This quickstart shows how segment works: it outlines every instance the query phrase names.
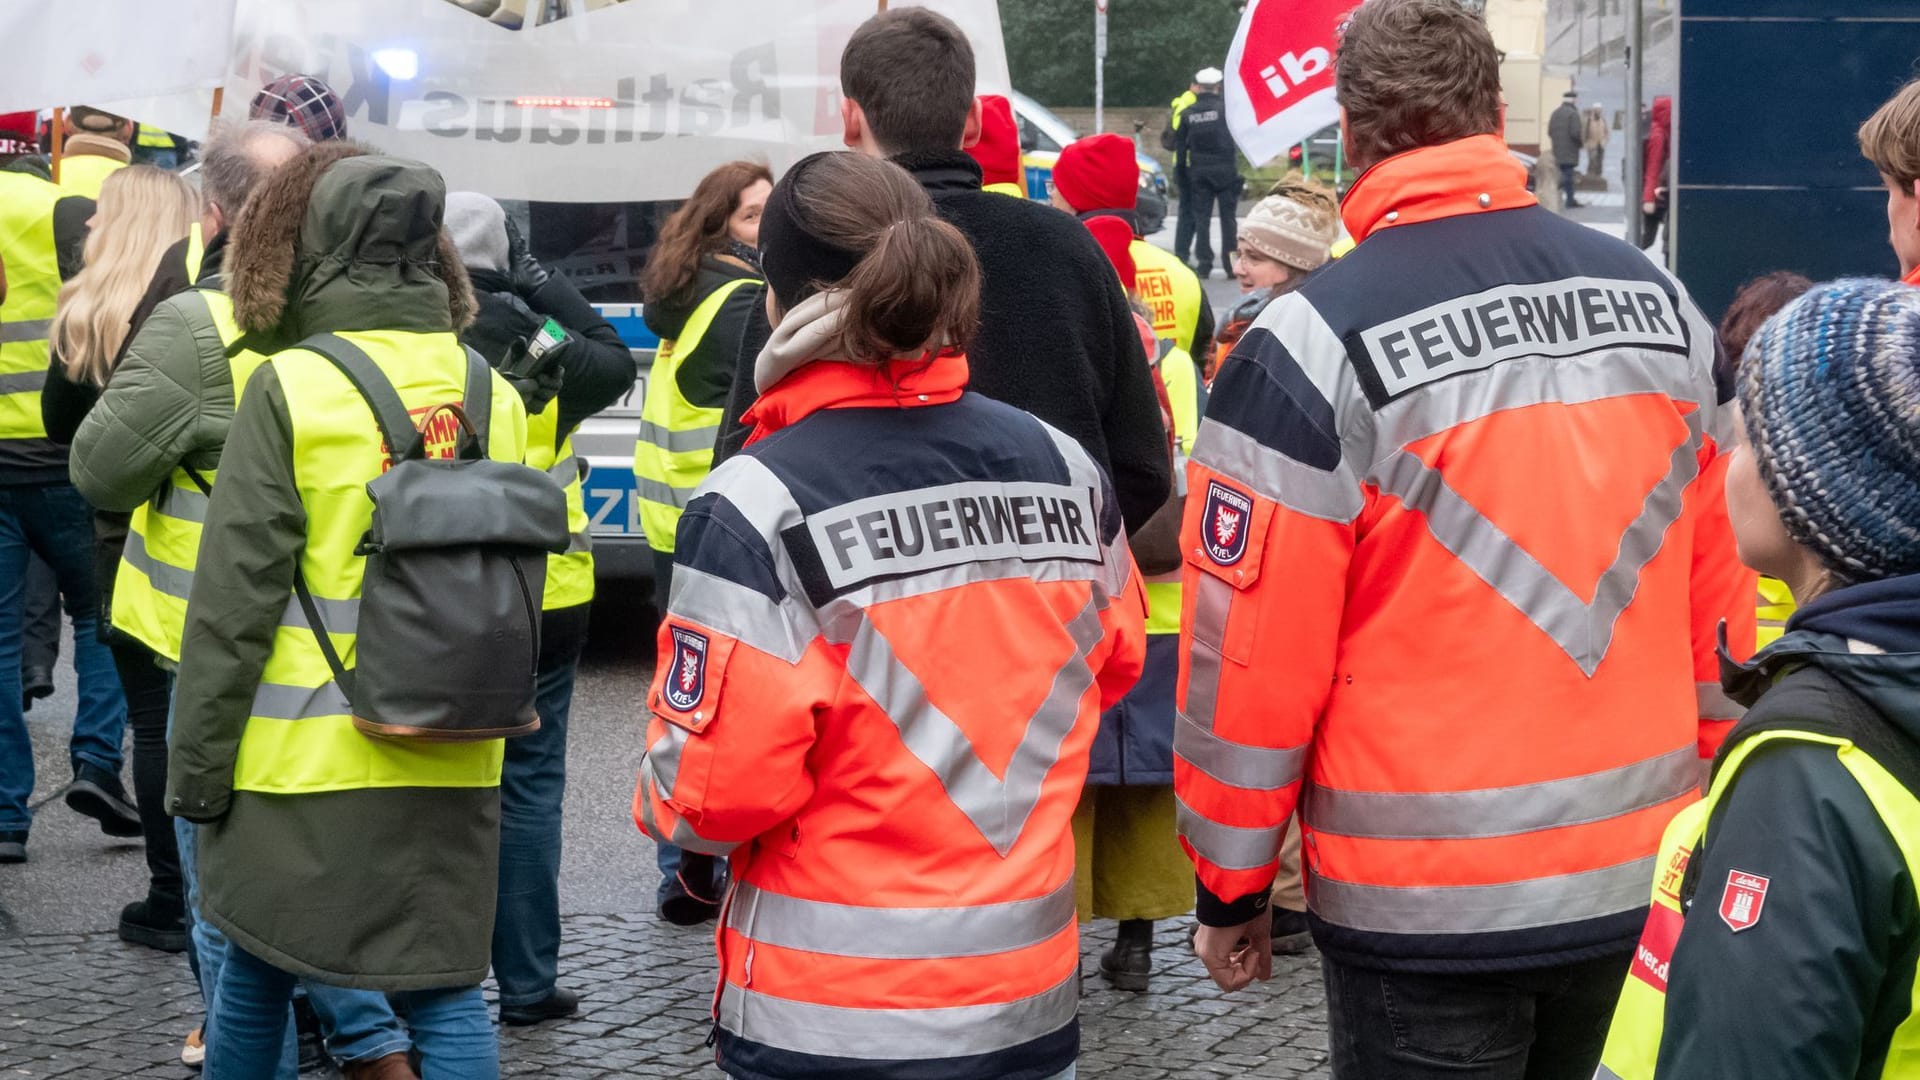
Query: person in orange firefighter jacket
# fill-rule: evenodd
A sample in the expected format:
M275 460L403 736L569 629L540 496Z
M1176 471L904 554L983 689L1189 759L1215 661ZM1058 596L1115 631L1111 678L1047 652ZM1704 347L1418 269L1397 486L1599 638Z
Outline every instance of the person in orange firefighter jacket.
M1721 489L1733 411L1712 328L1672 278L1633 248L1539 208L1502 141L1497 52L1484 24L1465 10L1398 0L1370 0L1355 12L1343 40L1339 80L1348 145L1365 172L1346 197L1342 218L1360 246L1269 305L1221 368L1192 458L1182 547L1187 559L1175 774L1182 837L1198 869L1199 955L1228 990L1269 974L1266 904L1286 821L1300 804L1311 928L1325 958L1335 1077L1438 1076L1434 1061L1475 1037L1463 1060L1509 1064L1482 1076L1589 1076L1648 901L1646 886L1663 824L1698 795L1701 761L1739 712L1718 687L1715 629L1724 618L1736 653L1752 651L1755 577L1737 562ZM1413 106L1439 120L1428 144L1411 146L1390 118Z
M1100 716L1138 677L1144 651L1144 600L1109 482L1074 441L1027 414L966 391L967 358L943 344L965 340L976 309L977 270L965 238L935 217L928 196L894 165L846 152L811 156L783 176L768 204L760 235L777 328L757 363L752 441L704 482L678 525L674 590L661 629L649 735L633 810L644 831L695 852L732 855L733 882L718 939L721 981L715 1005L719 1067L740 1080L834 1077L846 1080L1044 1080L1072 1070L1078 1051L1079 962L1069 825Z

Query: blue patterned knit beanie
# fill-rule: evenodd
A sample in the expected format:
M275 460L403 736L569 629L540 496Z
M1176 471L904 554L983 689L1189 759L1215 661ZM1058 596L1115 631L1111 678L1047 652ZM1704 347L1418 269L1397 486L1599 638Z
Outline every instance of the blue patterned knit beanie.
M1920 573L1920 289L1876 279L1850 279L1819 286L1770 319L1750 342L1741 372L1740 394L1747 433L1762 477L1792 539L1815 552L1838 577L1852 583Z

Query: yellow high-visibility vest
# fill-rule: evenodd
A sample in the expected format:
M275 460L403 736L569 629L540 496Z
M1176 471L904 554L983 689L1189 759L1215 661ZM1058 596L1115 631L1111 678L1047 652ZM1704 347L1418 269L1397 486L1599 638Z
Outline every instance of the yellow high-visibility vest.
M1199 428L1198 368L1188 352L1169 342L1164 342L1156 364L1167 392L1173 418L1175 450L1174 474L1176 490L1184 495L1186 464ZM1145 584L1148 606L1146 633L1175 635L1179 634L1182 603L1181 571L1175 570L1168 574L1149 577Z
M591 523L584 506L581 460L574 453L571 434L555 448L560 403L555 397L539 415L529 415L526 464L549 473L565 490L570 540L565 553L549 554L542 610L556 610L590 603L594 596L594 561L591 545Z
M1135 289L1146 306L1156 337L1171 339L1184 352L1191 354L1198 325L1204 294L1197 275L1171 253L1143 240L1135 239L1129 247L1136 268Z
M105 180L111 174L125 167L129 164L107 156L92 154L80 154L63 158L60 162L60 186L69 194L98 200Z
M0 304L0 439L43 439L47 436L41 418L41 394L49 361L48 339L61 283L54 227L54 207L69 191L27 174L0 172L0 257L8 277L5 301Z
M115 628L137 639L161 657L178 663L186 612L215 471L176 467L158 492L130 515L129 532L115 578L110 620ZM231 301L224 293L197 289L185 293L189 323L198 323L202 307L223 344L230 347L240 336ZM229 357L236 411L246 383L266 357L245 349Z
M700 484L711 470L713 451L724 409L696 407L682 394L678 385L679 357L692 354L725 303L740 288L763 284L756 279L734 279L713 290L694 310L677 339L661 343L647 385L634 461L639 517L650 547L661 554L673 552L678 519Z
M370 738L354 727L345 694L337 684L292 589L237 750L234 789L283 795L394 787L491 787L499 784L504 740L456 743ZM292 432L294 480L307 516L307 538L298 564L341 662L352 669L365 558L354 551L370 525L372 505L365 488L387 465L385 446L370 409L342 372L320 355L294 347L269 358L284 389ZM378 364L405 405L418 416L435 405L461 400L467 375L467 354L453 333L341 332ZM487 453L496 460L526 460L526 428L519 396L495 375Z
M1679 813L1668 826L1658 850L1649 924L1636 953L1616 1009L1595 1080L1653 1080L1664 1030L1669 966L1685 917L1682 888L1690 861L1696 856L1715 806L1724 796L1742 766L1754 752L1772 741L1791 740L1833 747L1842 765L1854 776L1902 852L1909 873L1920 880L1920 800L1858 745L1838 736L1791 730L1766 730L1744 739L1718 768L1708 796ZM1887 1078L1920 1076L1920 1005L1896 1029L1881 1076Z

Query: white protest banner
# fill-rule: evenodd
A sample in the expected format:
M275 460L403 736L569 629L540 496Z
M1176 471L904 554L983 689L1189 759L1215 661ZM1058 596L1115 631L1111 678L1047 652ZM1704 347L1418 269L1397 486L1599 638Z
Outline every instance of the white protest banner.
M217 85L226 69L235 0L6 0L0 3L0 42L7 43L7 62L0 66L0 112L25 111L208 90Z
M873 0L631 0L514 31L443 0L240 0L226 90L227 112L241 110L261 85L285 73L315 74L342 97L350 136L439 168L452 189L476 190L501 198L602 202L684 198L713 166L737 158L765 159L777 170L816 150L841 146L837 60L850 33L877 8ZM1009 84L995 0L937 0L929 5L957 18L976 42L982 90L1003 92Z
M1264 164L1338 119L1333 63L1339 24L1354 5L1354 0L1251 0L1244 12L1226 64L1225 106L1229 128L1238 146L1255 166Z

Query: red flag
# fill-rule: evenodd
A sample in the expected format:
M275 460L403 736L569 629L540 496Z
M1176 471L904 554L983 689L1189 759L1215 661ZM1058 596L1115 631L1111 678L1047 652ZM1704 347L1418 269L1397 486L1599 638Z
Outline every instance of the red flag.
M1357 0L1252 0L1246 8L1227 61L1225 96L1228 124L1238 146L1255 165L1265 164L1339 118L1334 89L1334 61L1339 26Z

